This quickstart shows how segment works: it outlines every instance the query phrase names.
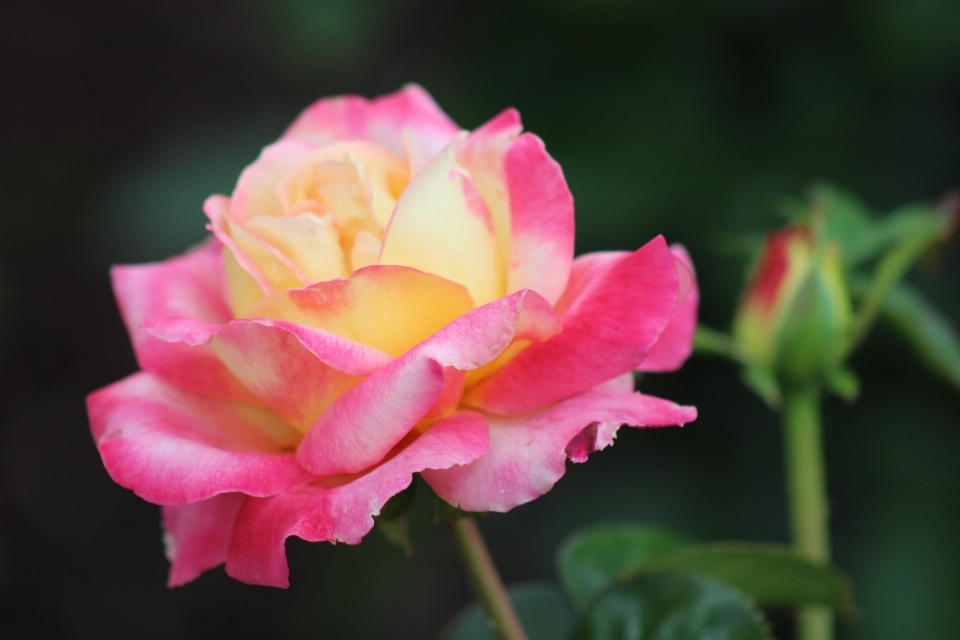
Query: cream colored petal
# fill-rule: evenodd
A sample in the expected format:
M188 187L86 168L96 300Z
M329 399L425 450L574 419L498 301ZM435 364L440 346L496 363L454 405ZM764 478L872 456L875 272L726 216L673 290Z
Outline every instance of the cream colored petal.
M267 279L272 288L276 291L302 287L306 284L287 263L285 259L280 256L253 233L241 225L226 220L226 230L236 250L241 251L246 259L253 262ZM283 219L278 217L264 216L260 219ZM244 260L237 256L237 261L243 264Z
M400 198L385 235L379 264L408 266L426 272L435 274L465 286L478 306L501 297L505 291L505 269L491 215L472 178L454 159L449 148L434 159L410 184Z
M229 297L232 310L235 317L242 317L253 305L264 297L264 293L253 277L242 268L230 248L224 245L223 251L225 270L227 278Z
M353 272L364 267L376 264L378 260L381 246L381 242L375 235L361 230L354 238L353 247L351 253L351 265Z
M334 214L330 213L319 217L309 212L293 218L279 217L258 217L250 219L246 224L246 228L274 247L290 260L306 279L308 284L344 277L348 275L343 252L339 242L339 233L334 224Z

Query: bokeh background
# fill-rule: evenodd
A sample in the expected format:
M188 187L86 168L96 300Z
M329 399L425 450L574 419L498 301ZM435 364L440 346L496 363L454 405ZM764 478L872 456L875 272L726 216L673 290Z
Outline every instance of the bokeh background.
M0 5L0 493L0 638L432 638L472 596L444 530L430 526L430 504L422 491L413 512L414 559L409 561L374 531L359 548L288 541L292 587L285 591L239 584L217 568L179 590L167 590L158 509L109 481L90 438L83 402L86 393L135 371L135 363L107 281L109 264L164 259L204 237L201 201L213 192L229 193L237 176L304 106L320 96L347 92L378 96L412 80L422 84L461 126L472 128L512 105L563 166L576 200L578 252L609 248L634 249L659 232L690 247L699 270L705 322L727 328L746 264L724 239L724 232L758 233L780 223L774 204L824 178L854 190L879 211L913 200L933 200L960 183L960 4L952 0L721 0L309 1L4 0ZM852 363L863 379L863 398L853 406L828 401L825 420L836 561L854 581L861 617L841 624L841 639L948 638L960 630L960 393L924 370L890 331L880 327ZM630 520L672 527L702 539L787 540L779 429L774 416L739 384L735 368L721 361L694 359L678 373L643 378L643 390L700 407L700 420L682 430L622 431L617 445L570 469L555 489L542 499L481 523L507 583L553 577L553 550L575 528L602 521ZM910 277L955 324L960 324L960 250L956 246Z

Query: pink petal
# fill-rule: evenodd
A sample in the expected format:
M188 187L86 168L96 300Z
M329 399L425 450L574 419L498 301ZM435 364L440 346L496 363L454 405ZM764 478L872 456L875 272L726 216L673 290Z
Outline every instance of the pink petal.
M496 373L469 393L465 399L466 404L497 414L508 415L526 412L568 398L636 368L641 364L669 321L678 296L678 276L674 260L663 238L659 236L634 253L591 254L577 259L574 263L568 288L556 305L564 330L546 342L531 345Z
M151 373L138 373L91 394L87 399L92 432L107 471L115 481L148 501L159 504L182 504L200 501L221 493L237 491L256 496L272 495L313 477L298 465L293 454L300 435L267 409L200 396L169 385Z
M318 475L326 475L358 472L380 461L427 413L442 395L446 385L445 366L467 371L492 361L517 335L532 340L543 340L559 330L559 323L551 306L539 295L530 291L521 291L478 308L460 317L346 393L325 412L305 437L297 453L300 464Z
M589 453L611 443L618 428L623 424L640 427L682 425L695 419L697 410L654 397L623 391L620 381L613 382L583 393L537 413L506 417L485 416L490 426L490 446L483 457L468 465L441 470L427 470L421 474L441 498L468 511L506 511L536 498L550 490L565 472L565 461L569 457L575 461L584 461Z
M282 587L288 587L288 568L284 551L284 540L293 534L307 541L329 541L356 544L375 525L372 516L378 514L389 498L409 486L413 473L431 469L442 469L471 462L483 454L488 444L487 424L481 415L473 412L462 412L438 422L377 467L361 475L336 477L298 487L271 498L248 500L237 520L230 546L226 569L228 574L244 582Z
M162 510L167 556L171 563L167 586L172 588L194 580L204 571L226 562L229 543L235 520L247 496L240 493L224 493L196 503L164 506Z
M235 320L225 325L210 325L186 318L167 318L145 323L145 328L153 335L165 341L201 345L212 342L212 349L235 377L286 422L305 432L329 405L362 379L390 362L392 357L373 348L325 331L285 321L263 318Z
M283 135L283 139L300 139L321 147L342 140L365 140L379 144L398 156L404 156L403 129L412 131L429 158L437 154L460 130L439 107L425 90L417 85L409 84L396 93L370 100L352 95L321 99L303 111Z
M678 369L691 354L693 346L693 339L696 328L699 303L699 291L696 280L692 260L682 245L674 244L670 248L675 260L681 285L681 291L669 323L639 368L641 371L654 372L672 371Z
M170 383L195 392L218 398L247 402L257 402L250 392L239 383L208 347L194 348L185 344L171 344L157 339L142 327L145 321L172 316L191 318L214 325L230 321L232 316L225 299L225 285L220 243L212 241L182 255L157 263L115 266L110 270L114 291L141 369L155 374Z
M552 303L556 302L566 287L573 255L574 227L573 200L560 167L549 155L540 139L531 134L520 135L523 126L515 109L508 109L473 132L456 146L455 154L458 162L468 170L489 208L501 247L501 254L506 261L507 293L529 288L539 293Z
M549 156L541 139L529 133L519 137L509 149L504 159L504 164L511 209L511 249L507 291L512 292L524 288L534 289L553 304L558 300L566 287L570 274L574 248L574 218L573 199L566 182L560 165Z

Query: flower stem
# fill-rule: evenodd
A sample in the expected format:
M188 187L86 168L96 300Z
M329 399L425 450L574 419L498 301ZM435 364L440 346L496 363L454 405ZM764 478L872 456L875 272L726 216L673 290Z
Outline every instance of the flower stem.
M813 384L788 390L784 399L783 418L787 481L793 541L800 553L818 563L827 563L830 555L829 530L822 442L819 386ZM825 607L804 607L797 612L797 639L802 640L831 640L833 633L833 615Z
M500 640L527 640L527 638L475 521L470 517L451 518L449 526L474 589L492 627Z

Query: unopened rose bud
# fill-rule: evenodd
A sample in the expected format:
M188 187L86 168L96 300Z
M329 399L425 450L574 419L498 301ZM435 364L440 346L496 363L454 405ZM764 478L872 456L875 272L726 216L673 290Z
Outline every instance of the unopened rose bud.
M793 225L767 235L763 252L741 300L733 328L734 339L754 363L774 374L784 382L809 380L827 375L836 368L849 336L852 315L850 300L843 278L839 248L834 242L817 247L809 228L799 225Z

